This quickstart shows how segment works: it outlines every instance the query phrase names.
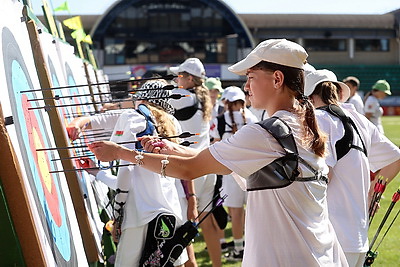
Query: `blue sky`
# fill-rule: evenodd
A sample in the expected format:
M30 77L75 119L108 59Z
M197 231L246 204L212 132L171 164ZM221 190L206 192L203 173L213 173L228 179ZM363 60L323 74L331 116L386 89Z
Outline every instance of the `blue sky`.
M251 13L274 14L383 14L400 8L400 0L308 0L304 1L294 0L226 0L225 2L237 13ZM67 0L71 11L71 15L82 14L100 14L105 12L116 0ZM42 14L41 10L42 0L31 0L35 15ZM65 1L63 0L47 0L52 7L55 8ZM66 12L57 12L57 14L69 14Z

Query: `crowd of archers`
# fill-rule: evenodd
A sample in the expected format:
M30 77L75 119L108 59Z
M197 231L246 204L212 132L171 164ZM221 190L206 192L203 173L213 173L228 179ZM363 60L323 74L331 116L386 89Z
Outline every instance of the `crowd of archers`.
M247 77L243 88L232 86L223 89L217 77L207 78L203 64L196 58L190 58L178 66L170 69L177 77L172 83L177 86L171 90L162 89L169 84L161 78L145 81L136 94L135 107L75 119L67 128L71 139L77 138L84 129L113 129L110 141L89 142L88 147L100 161L119 161L120 167L116 176L105 170L89 169L95 176L117 192L114 202L115 229L118 229L118 243L115 266L197 266L194 250L189 238L201 227L213 267L221 266L221 253L228 248L227 259L242 261L242 266L363 266L371 250L367 236L369 223L376 209L376 184L391 182L400 170L400 149L384 136L381 120L382 110L378 101L391 93L389 83L384 80L377 81L363 102L357 91L360 83L357 78L349 76L342 83L331 70L317 70L307 63L308 54L299 44L283 39L270 39L262 42L242 60L229 67L229 71ZM233 243L224 243L225 209L217 209L221 195L232 221ZM88 160L87 166L96 166L95 162ZM185 95L177 100L171 95Z

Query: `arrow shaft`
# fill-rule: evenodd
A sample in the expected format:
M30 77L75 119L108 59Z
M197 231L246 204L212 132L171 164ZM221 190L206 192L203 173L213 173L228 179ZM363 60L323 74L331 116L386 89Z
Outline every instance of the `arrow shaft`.
M103 101L88 103L71 104L57 105L49 105L37 107L31 107L27 109L30 110L43 109L52 108L71 107L78 106L91 105L100 104L104 104L113 103L111 104L122 102L128 102L140 100L160 99L172 98L177 99L178 99L185 96L186 95L176 95L175 93L175 95L159 97L136 98L130 99L115 100L109 101ZM179 98L174 98L177 96L179 96Z
M178 76L175 75L165 75L167 76L155 77L145 78L130 80L123 80L113 81L94 83L75 85L71 85L58 87L48 88L36 89L20 91L20 93L25 93L29 92L42 91L52 90L63 89L73 88L78 87L82 87L96 85L107 85L107 84L111 85L115 85L133 82L140 82L145 81L158 79L171 80Z
M153 90L155 89L139 89L135 90L117 91L103 92L88 94L72 95L62 96L58 96L42 98L30 99L26 100L29 101L33 101L46 100L50 100L55 99L55 100L68 98L83 97L88 97L96 95L116 95L122 93L130 93L144 91L148 91ZM179 87L175 86L170 86L169 85L165 86L158 89L168 90L171 90Z
M375 252L376 252L383 240L387 234L389 230L392 226L395 221L400 213L400 209L399 209L395 216L386 230L380 241L375 249L374 253Z
M93 170L101 170L97 167L90 167L86 168L81 168L71 169L63 170L49 171L49 173L53 173L70 172L82 171ZM132 163L130 164L123 164L115 166L112 168L117 168L131 166L135 166L138 164Z
M53 161L67 160L74 159L79 159L84 158L95 157L93 153L92 155L82 155L69 157L54 159L50 160Z
M379 234L392 210L396 202L391 202L391 203L386 212L377 230L377 231L374 236L371 242L370 243L370 250L372 250L372 246L373 246Z

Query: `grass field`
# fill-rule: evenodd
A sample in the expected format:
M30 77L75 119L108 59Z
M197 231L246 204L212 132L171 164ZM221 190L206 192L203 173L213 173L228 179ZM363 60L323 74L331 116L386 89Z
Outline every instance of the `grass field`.
M400 218L397 219L384 239L378 249L378 255L373 265L371 266L391 267L400 266ZM400 186L400 175L397 176L387 187L383 196L385 197L381 201L381 208L375 216L373 220L369 233L370 239L374 236L391 201L393 195ZM382 118L385 131L385 135L398 146L400 146L400 116L386 116ZM198 264L201 267L212 267L210 260L209 262L207 251L203 250L206 246L201 235L196 238L194 245ZM382 229L374 246L375 249L384 234L387 228L400 208L400 201L395 206ZM223 266L232 267L237 267L242 265L238 262L231 262L223 260ZM231 228L229 223L225 231L228 242L231 240Z
M398 218L391 227L378 249L378 255L374 262L373 266L380 266L385 267L400 266L400 218ZM370 240L372 239L384 216L391 201L393 195L400 186L400 175L397 176L387 187L383 195L384 198L380 200L381 207L380 209L373 219L369 233ZM383 124L386 136L394 143L398 146L400 146L400 116L385 116L383 119ZM394 207L380 233L379 237L375 243L374 248L378 245L381 238L397 213L400 209L400 201Z

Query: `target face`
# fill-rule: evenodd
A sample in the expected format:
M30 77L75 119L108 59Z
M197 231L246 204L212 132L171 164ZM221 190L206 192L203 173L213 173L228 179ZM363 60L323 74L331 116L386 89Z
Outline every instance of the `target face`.
M37 217L40 221L37 226L44 235L46 240L42 247L50 247L44 251L51 251L53 259L49 261L61 266L78 266L77 255L74 240L71 229L70 219L67 209L65 194L69 195L68 188L62 187L60 181L66 177L62 174L50 174L48 170L60 169L59 165L52 160L56 154L48 151L37 151L37 149L50 147L54 146L54 140L49 125L49 119L44 110L28 110L43 103L36 101L31 102L27 99L41 98L41 94L32 93L20 94L21 90L33 89L33 84L30 76L36 73L33 66L27 66L21 51L30 51L29 43L20 44L14 35L20 35L20 31L13 30L8 27L1 27L2 63L4 69L5 81L3 80L2 95L8 95L9 102L2 100L2 106L5 106L7 111L11 111L14 123L11 127L15 128L17 144L23 163L26 178L35 203L29 203L38 212ZM81 237L77 232L75 238ZM50 258L48 252L45 257Z

